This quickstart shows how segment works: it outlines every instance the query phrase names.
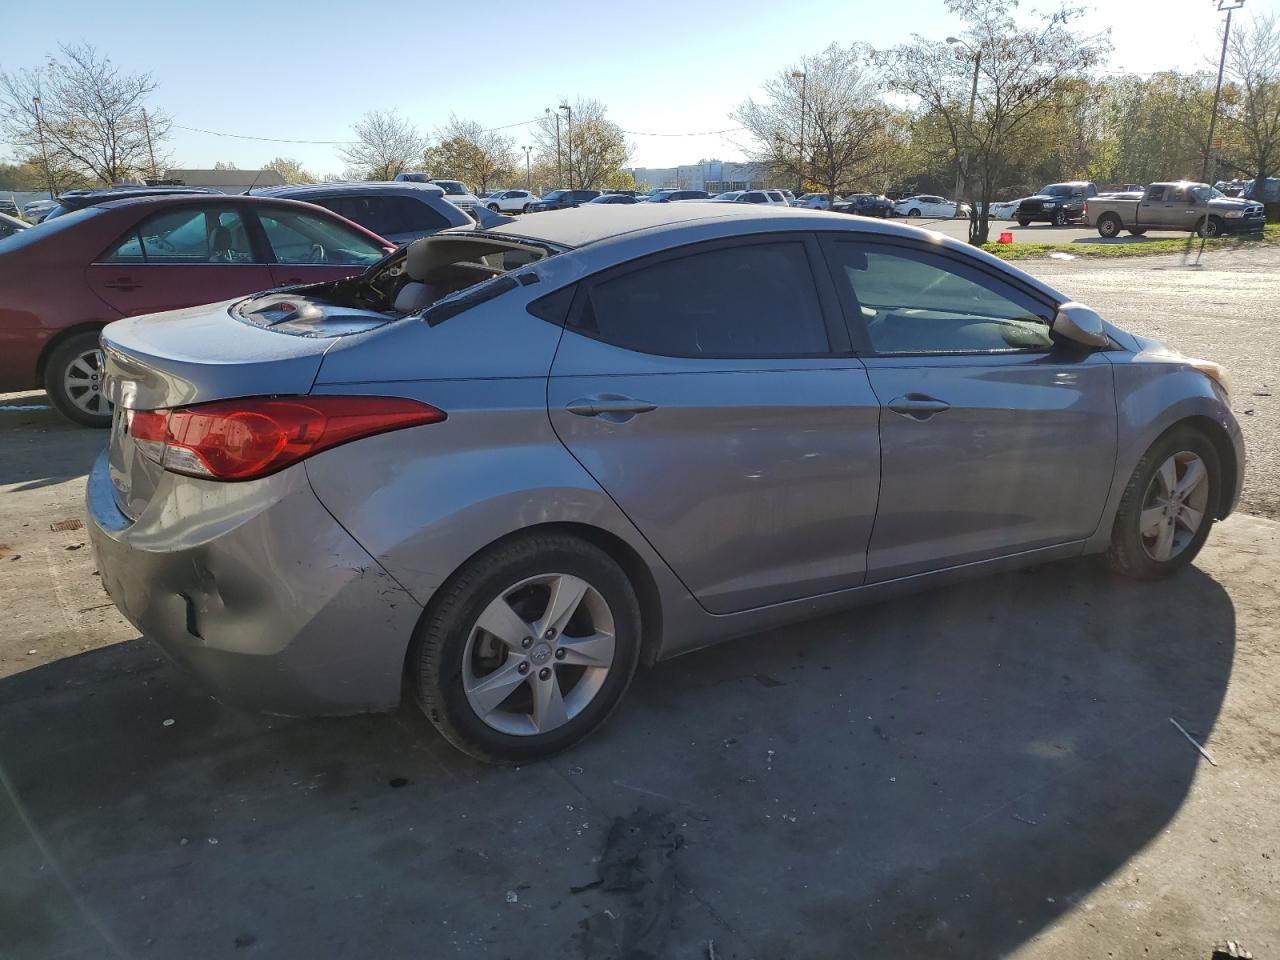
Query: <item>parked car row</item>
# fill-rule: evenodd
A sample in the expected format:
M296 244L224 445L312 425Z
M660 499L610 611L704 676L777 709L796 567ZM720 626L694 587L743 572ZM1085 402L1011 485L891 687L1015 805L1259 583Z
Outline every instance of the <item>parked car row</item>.
M1149 184L1141 196L1121 195L1098 196L1088 201L1084 209L1084 220L1104 238L1114 238L1123 230L1140 237L1149 230L1193 231L1204 237L1215 237L1223 234L1262 230L1265 224L1265 211L1262 203L1242 198L1229 197L1208 184L1184 181Z

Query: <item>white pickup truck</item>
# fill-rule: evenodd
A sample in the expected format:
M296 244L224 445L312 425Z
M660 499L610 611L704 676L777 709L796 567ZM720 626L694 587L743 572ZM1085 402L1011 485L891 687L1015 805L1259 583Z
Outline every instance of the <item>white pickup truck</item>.
M1262 229L1266 221L1262 204L1227 196L1207 184L1185 181L1149 184L1140 198L1102 195L1088 199L1084 208L1084 222L1096 228L1102 238L1114 238L1124 230L1140 237L1149 230L1194 231L1207 238L1227 233Z

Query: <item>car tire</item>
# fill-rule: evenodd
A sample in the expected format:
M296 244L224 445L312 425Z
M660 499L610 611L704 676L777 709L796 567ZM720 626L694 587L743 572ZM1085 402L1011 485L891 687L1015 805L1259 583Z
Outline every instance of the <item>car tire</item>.
M1186 426L1173 428L1158 439L1139 461L1122 495L1106 556L1112 571L1134 579L1153 580L1169 576L1192 562L1202 547L1213 525L1219 496L1221 469L1216 447L1201 431ZM1185 483L1188 489L1183 495L1176 492ZM1168 496L1169 483L1173 484L1174 496ZM1193 485L1192 476L1201 477Z
M58 345L49 355L44 366L44 386L53 407L66 418L83 425L98 428L110 427L112 417L111 409L102 390L103 362L99 344L99 331L93 330L73 335Z
M1029 219L1021 219L1021 218L1017 221L1019 226L1024 228L1029 226L1031 222Z
M1222 235L1223 229L1223 221L1218 216L1211 216L1201 219L1197 226L1197 232L1199 236L1206 238L1214 238Z
M525 204L522 208L521 212L524 214L528 214L530 211L530 204Z
M907 216L908 218L917 217L921 217L921 210L913 207L908 210Z
M1111 213L1106 213L1099 217L1096 226L1098 232L1100 236L1106 239L1115 238L1121 232L1123 225L1118 215Z
M1066 210L1064 209L1060 209L1055 213L1053 222L1055 226L1064 227L1069 225L1070 219Z
M641 636L641 614L635 590L621 567L599 547L568 534L545 533L522 536L482 552L463 566L437 593L419 626L409 655L408 670L420 708L445 738L469 755L488 762L521 763L553 755L573 745L603 724L622 699L638 664ZM536 637L532 633L549 614L554 584L585 584L585 592L559 635L554 629ZM580 664L583 654L571 642L585 635L613 638L607 667ZM511 634L504 640L479 625L486 618ZM540 712L549 729L538 730ZM523 638L514 635L526 628L531 632ZM602 647L590 655L603 659Z
M1144 236L1147 232L1147 228L1130 228L1128 232L1133 236L1138 237Z
M492 203L487 205L487 208L492 212L496 213L500 213L499 205Z

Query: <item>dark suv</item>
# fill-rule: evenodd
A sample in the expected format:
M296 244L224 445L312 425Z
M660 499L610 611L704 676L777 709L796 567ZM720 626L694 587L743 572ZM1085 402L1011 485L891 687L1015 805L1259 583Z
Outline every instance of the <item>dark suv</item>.
M529 212L541 212L545 211L572 208L588 202L602 195L602 191L591 189L562 189L551 191L543 196L541 200L530 204L528 208Z
M710 199L710 194L704 190L684 189L663 189L651 192L648 196L648 202L667 202L681 200Z
M1085 201L1098 195L1098 188L1094 182L1075 181L1045 185L1036 195L1021 200L1015 214L1017 222L1024 227L1033 222L1045 222L1060 226L1083 220Z
M216 189L204 187L170 186L130 186L124 187L81 189L70 190L58 195L57 203L43 219L50 220L80 209L111 201L156 196L192 194L221 194Z
M412 181L382 182L354 181L279 186L255 189L253 194L302 201L323 207L398 245L402 245L450 227L471 225L474 221L458 207L447 200L444 190L435 184Z

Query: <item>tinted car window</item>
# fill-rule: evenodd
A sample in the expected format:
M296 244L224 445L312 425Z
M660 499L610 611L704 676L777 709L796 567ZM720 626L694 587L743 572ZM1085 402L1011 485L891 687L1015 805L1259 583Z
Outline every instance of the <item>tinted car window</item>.
M385 251L371 240L337 223L314 215L287 210L259 210L258 215L277 262L292 264L312 264L359 265L372 264L382 257Z
M105 253L100 262L174 264L209 263L251 263L255 260L243 219L235 210L184 206L155 214L145 219Z
M829 345L804 245L795 241L723 248L665 260L592 285L574 326L582 332L630 350L662 355L698 357L762 357L825 353Z
M1159 201L1163 199L1166 187L1162 186L1154 186L1149 187L1145 198L1148 201Z
M434 231L449 227L450 220L426 204L404 196L335 196L315 201L320 205L382 236L401 233Z
M1044 304L987 274L950 259L911 248L851 242L834 242L836 280L849 285L873 349L878 353L984 353L1050 349L1050 311Z

